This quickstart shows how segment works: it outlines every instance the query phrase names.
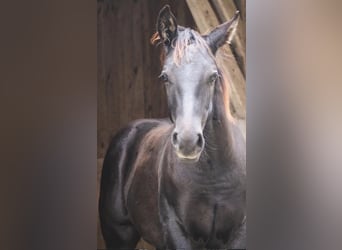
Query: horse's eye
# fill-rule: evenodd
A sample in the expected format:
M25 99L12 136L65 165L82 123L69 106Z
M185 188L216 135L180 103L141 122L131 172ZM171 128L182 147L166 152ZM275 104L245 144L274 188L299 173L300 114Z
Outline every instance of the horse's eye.
M167 74L163 73L159 76L159 80L160 79L164 82L168 81L168 77Z
M218 77L218 75L219 74L215 73L211 75L209 79L209 84L214 84L216 81Z

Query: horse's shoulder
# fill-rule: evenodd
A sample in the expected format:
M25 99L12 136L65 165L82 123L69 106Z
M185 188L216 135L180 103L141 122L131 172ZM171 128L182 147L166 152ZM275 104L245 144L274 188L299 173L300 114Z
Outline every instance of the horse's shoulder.
M241 164L245 167L246 163L246 141L240 128L237 123L232 123L231 126L232 129L233 143L234 141L233 145L235 153Z

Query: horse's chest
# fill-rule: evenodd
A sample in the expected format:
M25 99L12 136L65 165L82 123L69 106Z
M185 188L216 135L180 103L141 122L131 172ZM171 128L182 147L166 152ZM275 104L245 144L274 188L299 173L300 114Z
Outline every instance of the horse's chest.
M221 201L217 202L208 200L210 201L197 202L196 204L189 204L188 209L187 207L188 212L183 219L183 225L191 238L196 242L220 241L225 244L228 240L231 232L237 225L240 221L243 216L243 211L239 207L234 204L230 203L229 200Z
M187 237L192 240L197 247L223 247L227 246L229 240L231 239L232 233L240 224L244 216L244 190L240 184L233 185L229 182L221 181L218 177L216 182L206 183L202 184L196 183L192 184L185 181L180 182L172 181L164 183L168 204L172 207L175 212L177 222L182 226L182 231L186 233Z

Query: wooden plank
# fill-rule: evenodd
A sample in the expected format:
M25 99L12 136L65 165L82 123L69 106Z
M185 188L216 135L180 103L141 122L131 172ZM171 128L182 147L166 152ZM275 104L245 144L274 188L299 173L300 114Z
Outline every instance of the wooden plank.
M245 67L246 55L245 50L246 52L245 33L245 20L244 20L242 12L241 12L240 16L239 25L238 25L236 33L232 41L232 45L231 47L234 53L241 71L243 71L242 72L245 78ZM212 5L218 15L218 17L221 23L222 23L231 19L234 15L237 9L233 1L231 0L211 0Z
M207 33L210 31L219 24L215 14L208 1L206 0L186 0L186 1L194 19L198 28L201 33Z
M112 29L113 16L111 11L109 11L110 7L108 3L100 2L98 4L98 54L98 108L97 124L98 128L98 156L103 156L107 147L112 132L118 129L119 125L113 117L119 118L120 114L119 105L119 100L115 96L113 85L114 83L112 66L114 61L112 55L112 51L116 46L118 41L113 40Z
M234 4L235 3L237 9L240 10L242 19L243 19L244 23L246 23L246 0L234 0Z
M245 110L246 105L245 94L245 80L243 75L239 67L229 46L225 45L221 49L217 54L217 60L219 64L222 68L223 73L229 77L230 82L231 96L230 96L234 111L233 115L238 118L243 119L245 118ZM186 0L187 3L196 23L198 28L201 33L207 33L219 24L218 20L208 0Z
M241 27L239 35L241 40L244 45L245 49L246 47L246 12L246 0L234 0L236 7L240 12L241 14L241 18L242 22L240 27Z

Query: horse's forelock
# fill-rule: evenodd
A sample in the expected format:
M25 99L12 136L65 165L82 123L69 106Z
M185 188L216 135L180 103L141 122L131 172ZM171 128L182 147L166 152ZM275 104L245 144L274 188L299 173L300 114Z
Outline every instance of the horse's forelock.
M171 40L171 45L170 45L173 50L173 59L176 64L179 65L181 61L184 57L187 57L187 53L189 46L195 47L195 48L207 50L209 52L208 54L214 58L209 47L206 42L199 33L189 28L179 27L177 36L172 42ZM158 45L162 43L162 41L157 31L152 36L150 40L151 44L156 45ZM165 59L165 52L163 49L161 57Z
M172 44L173 48L174 48L173 59L176 64L179 65L181 61L184 57L188 62L188 52L190 47L193 48L200 50L206 50L210 56L214 57L212 54L210 49L206 42L199 33L189 28L185 28L184 30L178 33L178 37L176 39Z

